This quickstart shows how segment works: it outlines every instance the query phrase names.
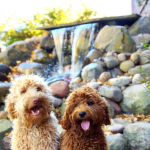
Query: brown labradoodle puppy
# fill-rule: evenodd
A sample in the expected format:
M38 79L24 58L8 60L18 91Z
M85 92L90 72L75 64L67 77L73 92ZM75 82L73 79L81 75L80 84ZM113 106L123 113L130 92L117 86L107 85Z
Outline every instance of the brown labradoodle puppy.
M34 75L29 75L27 76L22 76L16 79L13 83L10 89L10 93L7 97L6 102L6 109L8 113L9 117L13 122L12 144L11 142L11 144L12 150L57 150L59 145L59 134L57 130L58 125L57 120L53 113L51 112L52 110L53 103L50 97L51 95L49 88L42 78L39 77Z
M66 130L61 134L60 143L60 149L63 150L108 150L107 144L103 129L101 128L103 124L108 125L110 124L110 119L108 107L107 107L103 98L99 96L99 95L96 90L90 87L84 86L80 88L79 88L72 93L68 98L67 101L67 105L65 113L61 123L62 123L62 127Z

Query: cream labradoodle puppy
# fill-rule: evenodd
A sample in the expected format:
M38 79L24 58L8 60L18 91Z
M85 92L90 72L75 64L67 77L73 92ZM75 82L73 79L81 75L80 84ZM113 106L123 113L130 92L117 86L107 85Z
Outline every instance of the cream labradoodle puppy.
M10 93L7 97L6 102L6 109L8 113L9 117L13 122L13 127L12 140L11 144L12 150L57 150L59 145L59 140L58 125L57 120L53 113L52 114L52 109L53 103L50 97L51 93L48 86L47 85L43 80L43 79L35 75L30 75L26 76L22 76L17 78L13 83L10 89Z

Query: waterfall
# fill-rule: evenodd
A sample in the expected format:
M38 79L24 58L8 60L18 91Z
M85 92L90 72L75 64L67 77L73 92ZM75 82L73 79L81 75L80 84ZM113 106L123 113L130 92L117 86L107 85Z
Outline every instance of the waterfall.
M91 46L92 39L94 38L94 31L96 23L92 23L90 24L86 24L77 26L75 30L74 31L74 37L72 41L72 68L71 66L72 70L72 74L76 71L82 68L83 62L85 57L89 51Z
M67 28L62 28L60 29L56 29L51 31L55 42L55 46L58 59L59 63L59 68L58 73L62 73L63 71L63 63L62 65L64 55L63 52L63 45L64 37L66 29Z

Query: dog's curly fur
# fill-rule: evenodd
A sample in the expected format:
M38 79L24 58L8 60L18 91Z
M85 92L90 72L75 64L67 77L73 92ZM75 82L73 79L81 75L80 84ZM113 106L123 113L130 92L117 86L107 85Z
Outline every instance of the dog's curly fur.
M13 129L11 146L12 150L57 150L59 145L59 134L57 130L58 124L57 120L55 116L52 112L53 102L50 97L51 97L51 92L49 88L42 78L38 76L34 75L26 75L28 76L23 76L16 78L14 82L13 82L6 100L6 110L8 113L10 119L13 123Z
M92 88L87 86L84 86L77 89L68 97L66 110L64 114L63 118L61 122L62 126L65 131L61 134L60 139L60 150L108 150L106 139L102 127L103 124L108 125L110 124L110 119L108 107L107 107L103 98L99 95L97 91ZM81 123L84 121L90 121L90 126L88 130L83 130L81 127ZM79 116L84 112L83 116Z

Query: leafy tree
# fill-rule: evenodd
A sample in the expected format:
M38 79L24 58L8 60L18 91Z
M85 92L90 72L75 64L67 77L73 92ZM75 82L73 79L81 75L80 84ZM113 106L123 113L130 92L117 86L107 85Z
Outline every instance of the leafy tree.
M24 40L33 36L40 35L42 34L42 31L37 30L34 28L41 26L55 25L59 24L72 22L75 21L80 21L91 18L92 17L96 15L96 12L91 10L83 5L82 10L80 10L77 16L77 19L75 20L72 19L71 8L71 7L66 10L60 9L62 8L45 9L45 13L43 14L38 13L34 16L33 20L26 20L18 19L20 26L16 28L12 26L10 28L7 32L2 34L1 36L1 40L5 42L7 46L15 42L20 40ZM7 25L3 24L4 25L0 26L0 29L5 29L3 28ZM13 18L10 18L7 22L6 24L8 24L10 20L13 20Z

